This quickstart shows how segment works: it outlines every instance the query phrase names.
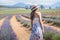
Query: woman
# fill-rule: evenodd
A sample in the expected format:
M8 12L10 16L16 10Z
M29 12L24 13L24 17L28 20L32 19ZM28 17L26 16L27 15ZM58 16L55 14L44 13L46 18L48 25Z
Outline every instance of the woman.
M34 5L31 10L32 10L31 15L31 24L32 30L30 38L30 40L43 40L43 37L44 29L42 21L41 14L39 11L39 9L37 5Z

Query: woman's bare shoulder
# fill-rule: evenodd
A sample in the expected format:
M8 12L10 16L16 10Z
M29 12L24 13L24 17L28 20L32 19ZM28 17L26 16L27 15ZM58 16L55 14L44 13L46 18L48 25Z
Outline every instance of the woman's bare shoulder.
M40 12L36 12L36 13L38 16L39 18L41 15L41 13Z
M40 11L35 12L38 13L40 13Z

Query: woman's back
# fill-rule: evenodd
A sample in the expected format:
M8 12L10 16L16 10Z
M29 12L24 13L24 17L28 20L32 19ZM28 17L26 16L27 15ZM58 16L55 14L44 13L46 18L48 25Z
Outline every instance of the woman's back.
M33 18L34 23L39 23L39 18L37 14L35 12L34 20Z
M41 27L40 23L39 22L39 18L37 17L35 17L33 21L33 25L37 25L37 27Z
M35 17L33 21L33 23L39 23L39 21L38 17Z

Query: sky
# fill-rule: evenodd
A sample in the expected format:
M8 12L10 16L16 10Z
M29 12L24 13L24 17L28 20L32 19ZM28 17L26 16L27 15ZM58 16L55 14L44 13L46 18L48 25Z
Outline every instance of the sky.
M60 0L0 0L0 5L13 5L17 3L18 3L22 2L20 3L32 4L42 4L47 5L51 5L57 2L60 2Z

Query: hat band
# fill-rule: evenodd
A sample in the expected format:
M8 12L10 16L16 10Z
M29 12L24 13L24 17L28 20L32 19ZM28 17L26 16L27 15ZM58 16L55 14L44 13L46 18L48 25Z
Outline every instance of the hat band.
M33 9L30 9L33 11L39 8L37 7Z

